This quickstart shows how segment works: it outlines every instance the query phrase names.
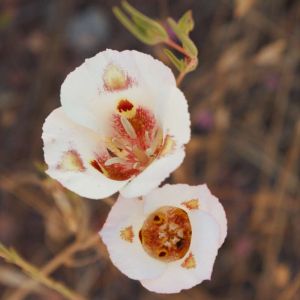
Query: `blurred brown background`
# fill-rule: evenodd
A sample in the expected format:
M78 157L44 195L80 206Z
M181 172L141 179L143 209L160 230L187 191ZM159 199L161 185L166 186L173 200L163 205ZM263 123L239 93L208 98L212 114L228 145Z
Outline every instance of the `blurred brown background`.
M213 193L219 197L227 212L229 231L228 237L216 260L212 280L176 295L167 296L150 293L137 282L122 275L111 263L101 242L89 246L83 238L91 232L96 232L101 228L109 210L109 201L94 201L80 198L66 191L43 174L41 128L45 118L59 103L60 86L66 75L86 58L104 49L136 49L153 55L166 62L160 47L151 48L142 44L127 32L114 17L110 9L120 1L2 0L0 6L0 242L13 247L27 260L87 299L166 299L237 300L300 299L300 251L299 154L300 130L299 112L300 86L300 0L176 0L129 1L132 5L151 17L161 19L171 16L177 19L188 9L192 9L196 24L191 36L199 49L199 67L183 81L182 88L190 104L193 134L184 163L168 181L194 184L207 183ZM16 267L6 263L0 257L0 299L34 299L57 300L66 298L42 285L30 285L26 276ZM82 248L76 251L71 247L79 238Z

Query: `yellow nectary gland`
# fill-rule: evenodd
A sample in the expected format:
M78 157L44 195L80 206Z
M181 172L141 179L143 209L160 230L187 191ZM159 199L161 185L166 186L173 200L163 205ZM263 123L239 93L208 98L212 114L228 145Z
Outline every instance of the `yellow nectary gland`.
M167 262L179 260L186 254L190 246L192 231L188 215L184 210L176 207L164 206L152 213L145 221L139 233L139 237L145 251L151 256L157 259Z

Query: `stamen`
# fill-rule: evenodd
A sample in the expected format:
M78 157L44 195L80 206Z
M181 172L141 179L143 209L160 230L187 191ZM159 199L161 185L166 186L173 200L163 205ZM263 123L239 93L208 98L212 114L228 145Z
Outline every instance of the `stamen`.
M120 119L123 126L127 133L132 139L136 139L137 137L137 136L134 129L126 117L122 116L121 117Z
M116 156L119 157L123 158L126 156L123 154L123 150L120 150L120 148L116 146L116 144L111 140L113 139L106 139L105 146L106 144L107 149L113 153L115 157Z
M124 163L124 160L118 157L115 157L111 158L105 161L104 165L107 166L114 165L112 164L120 163L118 164Z
M132 102L126 99L121 99L115 109L119 112L112 115L112 126L113 132L112 136L106 137L105 140L106 151L90 162L93 167L109 178L115 180L125 180L130 179L141 172L158 157L166 154L172 151L172 139L168 136L164 138L163 131L158 125L152 113L148 110L140 106L136 107Z
M163 138L163 133L161 128L158 128L155 134L154 139L150 148L150 153L151 151L152 155L155 153L156 149L158 149L162 142Z
M126 148L125 141L122 141L122 140L115 137L111 139L111 144L113 144L113 145L121 150L122 148L122 150Z
M146 154L145 152L144 152L139 148L135 146L133 148L133 153L137 158L138 161L142 163L147 163L147 162L149 158Z

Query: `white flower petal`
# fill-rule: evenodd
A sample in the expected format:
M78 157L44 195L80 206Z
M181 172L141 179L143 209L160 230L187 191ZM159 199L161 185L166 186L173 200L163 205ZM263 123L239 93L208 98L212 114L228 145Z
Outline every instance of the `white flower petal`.
M136 177L131 180L120 192L123 196L128 198L133 197L144 195L150 192L154 188L158 186L161 182L169 176L171 172L177 168L182 162L184 158L185 154L184 150L181 148L172 153L155 160L141 173Z
M96 83L96 79L91 76L88 71L83 64L78 67L67 76L61 87L60 99L61 101L62 107L67 116L75 122L82 125L94 130L98 128L100 123L97 115L93 109L97 102L98 96L98 88Z
M47 118L44 124L43 129L44 152L45 160L49 168L47 172L50 176L56 179L66 187L71 190L84 197L96 199L106 197L114 193L127 183L127 181L120 181L110 180L90 165L90 161L94 159L96 154L104 150L102 142L97 134L90 130L75 123L68 118L60 107L52 112Z
M148 87L152 89L159 85L164 84L166 87L171 86L176 86L176 80L170 68L166 66L160 61L147 54L133 50L127 50L119 52L119 51L108 49L85 61L91 74L95 78L102 78L107 65L111 64L115 65L125 72L133 81L136 85Z
M220 247L223 243L227 234L227 222L224 209L216 197L212 195L206 185L192 186L185 184L181 184L171 185L167 184L162 187L158 189L154 190L144 197L145 203L145 213L150 213L155 210L162 206L176 206L186 210L189 214L190 211L183 203L193 199L199 199L199 210L204 211L212 215L216 221L219 225L220 229L220 240L219 245Z
M186 144L190 139L191 134L190 125L190 116L188 110L188 105L184 95L178 88L174 87L170 89L170 93L165 101L167 104L164 109L163 120L163 124L162 126L165 132L172 136L178 145Z
M132 279L148 279L155 278L163 273L167 265L149 256L144 250L139 239L139 232L144 222L143 207L143 202L137 198L126 199L120 196L112 208L106 221L100 233L101 236L108 249L112 261L119 270ZM129 227L131 227L133 235L132 241L128 241L121 238L121 231Z
M111 134L112 127L111 126L111 120L113 113L116 113L116 108L120 100L127 99L135 105L141 105L152 112L154 103L151 93L140 87L135 87L115 93L97 94L88 99L78 91L78 96L71 97L71 94L77 94L77 90L73 88L76 84L74 78L82 76L82 73L86 72L84 65L82 65L73 72L69 74L62 86L61 97L62 106L67 116L75 122L90 129L103 136L107 136ZM85 98L85 102L81 101ZM82 79L82 81L86 81Z
M207 212L213 216L214 218L218 223L220 227L220 231L221 233L219 247L223 244L225 239L227 235L227 221L224 209L217 197L216 197L211 193L206 184L204 184L199 186L200 200L200 204L201 208L200 209Z
M203 280L210 279L213 268L213 265L217 254L219 239L219 229L218 225L210 215L204 212L198 211L194 211L190 220L192 227L192 239L190 249L183 259L168 264L168 266L163 275L153 279L141 280L142 285L151 291L159 293L177 293L184 289L188 289L202 282ZM184 268L182 265L191 252L194 258L195 266L191 268Z
M161 113L167 111L163 108L170 94L170 87L175 87L176 84L174 76L169 68L159 61L146 54L135 51L125 51L121 52L110 50L106 50L87 60L67 76L61 88L61 100L62 106L66 114L74 121L89 128L102 135L109 130L108 125L110 124L109 119L117 104L122 99L126 99L131 100L138 105L142 105L146 108L153 110L154 114L158 116L158 121L162 120ZM106 70L110 65L115 65L127 75L131 78L132 84L126 88L115 91L106 91L103 78Z

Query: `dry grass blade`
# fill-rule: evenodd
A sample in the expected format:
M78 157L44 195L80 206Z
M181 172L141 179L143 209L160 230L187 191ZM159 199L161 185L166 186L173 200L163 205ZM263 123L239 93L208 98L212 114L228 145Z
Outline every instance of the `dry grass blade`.
M67 247L61 252L58 254L43 267L39 271L42 276L46 276L50 274L65 263L70 258L76 253L83 250L89 249L89 248L98 244L100 239L98 233L87 237L86 239L76 241ZM30 287L31 288L35 286L36 282L29 280L22 285L19 289L10 295L10 299L13 300L23 299L30 291Z
M8 248L0 243L0 256L5 259L8 263L12 263L21 268L23 272L36 281L43 284L49 288L54 290L68 299L77 300L83 300L83 297L67 287L61 283L53 279L42 273L39 269L23 259L14 249Z

